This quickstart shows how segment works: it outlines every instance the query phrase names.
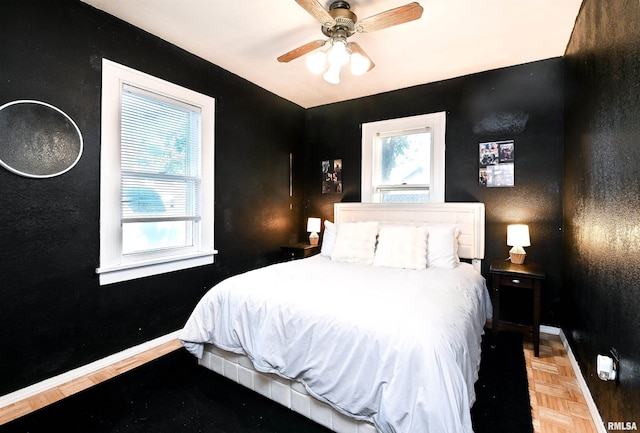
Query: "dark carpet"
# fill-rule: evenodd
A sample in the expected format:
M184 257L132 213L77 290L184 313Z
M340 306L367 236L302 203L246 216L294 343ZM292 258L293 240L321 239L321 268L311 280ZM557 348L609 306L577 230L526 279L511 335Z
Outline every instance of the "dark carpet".
M475 433L533 433L531 410L528 387L528 383L522 343L522 334L500 333L496 342L492 341L492 334L490 330L483 338L482 347L482 356L478 380L476 384L476 401L471 411L473 425Z
M168 433L182 432L239 433L284 433L295 432L326 433L328 430L277 404L197 365L194 358L184 350L179 350L161 358L0 427L2 433L70 432L95 433L101 432ZM522 340L520 334L503 334L493 349L489 333L483 342L483 353L479 379L476 385L477 399L472 412L475 433L524 433L533 431L532 427L525 365L522 350Z

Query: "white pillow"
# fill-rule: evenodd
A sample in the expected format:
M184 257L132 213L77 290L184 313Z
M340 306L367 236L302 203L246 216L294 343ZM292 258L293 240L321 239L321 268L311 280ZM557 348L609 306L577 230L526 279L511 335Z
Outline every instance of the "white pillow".
M378 222L357 222L353 223L341 223L337 225L335 244L330 258L335 261L357 263L368 264L372 264L374 259L377 233L378 233Z
M332 252L334 248L336 235L336 226L332 221L325 220L324 225L325 229L323 234L321 250L321 255L324 256L330 257Z
M458 255L458 243L457 238L460 230L454 226L429 226L428 230L427 251L427 267L433 267L451 269L455 268L460 262Z
M423 227L403 226L383 226L379 228L378 239L373 265L398 268L415 269L422 269L426 268L427 262L427 229Z

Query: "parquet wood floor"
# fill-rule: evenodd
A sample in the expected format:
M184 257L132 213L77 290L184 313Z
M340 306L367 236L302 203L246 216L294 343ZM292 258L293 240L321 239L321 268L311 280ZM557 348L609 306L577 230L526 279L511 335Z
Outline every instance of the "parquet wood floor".
M541 334L539 359L534 357L532 342L526 338L523 346L528 377L533 423L535 433L598 433L566 352L559 337L554 335ZM109 366L90 374L34 396L4 407L0 408L0 425L10 421L132 369L181 347L179 340L173 340L155 348Z
M535 357L531 338L525 337L523 346L527 371L533 423L535 433L597 433L596 427L568 356L559 335L541 334L539 358Z

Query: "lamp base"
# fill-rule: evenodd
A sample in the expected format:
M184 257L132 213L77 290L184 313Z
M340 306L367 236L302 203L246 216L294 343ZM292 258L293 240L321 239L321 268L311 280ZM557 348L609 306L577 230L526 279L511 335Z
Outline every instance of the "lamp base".
M510 252L510 261L514 264L523 264L525 260L526 256L526 252L525 254L521 254L515 253Z
M525 260L526 254L525 249L521 246L513 246L509 252L510 256L510 259L513 264L523 264Z
M319 236L317 233L313 232L309 237L309 241L310 245L314 246L318 245L319 241Z

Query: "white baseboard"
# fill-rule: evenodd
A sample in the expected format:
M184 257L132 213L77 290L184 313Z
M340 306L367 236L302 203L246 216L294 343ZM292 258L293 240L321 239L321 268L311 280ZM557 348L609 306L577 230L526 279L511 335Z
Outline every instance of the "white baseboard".
M577 381L584 396L592 418L598 433L607 433L603 422L601 416L590 392L578 363L574 355L566 337L562 329L544 325L540 325L540 332L555 335L559 335L572 366L577 379Z
M134 356L178 338L180 330L168 334L127 349L96 361L59 375L18 390L0 397L0 408L2 408L31 397L59 386L65 383L95 372L110 365Z
M560 328L544 325L540 325L540 332L546 334L559 336L561 332Z

